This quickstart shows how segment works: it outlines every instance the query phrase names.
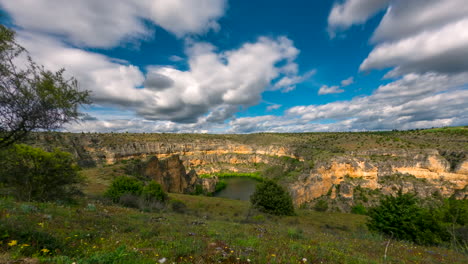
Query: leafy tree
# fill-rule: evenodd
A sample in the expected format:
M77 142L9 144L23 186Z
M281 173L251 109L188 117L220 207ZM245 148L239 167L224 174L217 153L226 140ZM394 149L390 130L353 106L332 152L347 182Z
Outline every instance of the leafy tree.
M69 199L72 195L80 193L78 187L82 182L82 178L78 175L78 167L75 163L71 154L57 150L51 152L21 144L12 146L7 150L0 151L0 184L4 185L4 190L12 190L10 194L16 196L17 199L29 201L34 200L43 201L61 199Z
M314 208L315 210L320 212L324 212L328 210L328 204L326 200L318 200L314 206Z
M154 201L154 200L163 202L167 200L168 198L167 194L163 190L161 185L153 180L147 185L143 187L142 192L143 199L147 201Z
M387 196L382 200L380 205L370 209L368 214L370 218L367 224L370 230L376 231L399 239L411 241L421 244L438 244L449 239L449 235L444 228L439 214L432 210L425 209L419 206L417 198L412 194L404 194L400 191L397 196Z
M39 130L51 130L60 128L63 124L78 120L80 116L78 109L80 105L88 103L89 91L79 91L77 82L75 78L65 79L63 69L56 72L48 71L34 62L28 55L26 50L15 41L15 32L0 24L0 148L6 148L26 136L29 132ZM17 62L24 62L21 66Z
M276 215L294 215L294 207L289 193L284 190L281 186L274 182L269 180L267 180L257 184L256 189L252 196L250 198L251 203L253 207L258 209L263 212Z
M125 194L130 194L138 196L142 194L143 188L143 184L138 179L130 177L125 176L121 176L116 178L115 178L111 184L111 185L104 195L109 198L110 198L115 202L119 202L120 198Z

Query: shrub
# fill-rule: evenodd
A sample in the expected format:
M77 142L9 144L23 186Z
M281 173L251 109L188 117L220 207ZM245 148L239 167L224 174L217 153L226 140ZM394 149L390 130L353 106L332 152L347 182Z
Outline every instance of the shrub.
M328 210L328 205L327 201L323 200L318 200L314 206L314 210L321 212L324 212Z
M143 183L138 180L137 179L126 176L121 176L114 179L111 185L104 195L109 198L114 202L119 202L120 199L122 195L126 194L130 194L138 196L142 193L143 187Z
M70 199L73 195L80 194L79 185L83 180L78 174L78 167L70 154L56 149L52 152L47 152L41 149L21 144L22 145L14 145L0 153L0 184L13 192L9 193L20 200L30 201L33 200L44 201L61 199L66 200Z
M385 196L380 205L370 209L368 214L370 218L367 225L370 230L376 231L399 239L411 241L421 244L438 244L449 239L449 235L442 225L442 221L436 211L424 209L418 205L418 201L414 194L404 194L400 191L397 196Z
M149 201L158 201L163 202L167 200L168 198L167 194L163 190L161 185L154 181L151 181L149 184L144 187L143 186L142 195L144 200Z
M294 209L291 197L281 186L276 183L272 181L264 181L256 185L256 190L250 198L251 203L253 207L263 212L276 215L294 215Z
M351 213L355 214L366 215L367 213L367 211L366 206L365 208L362 204L358 204L354 206L353 206L351 210Z
M187 206L182 201L178 200L170 200L171 208L174 212L180 213L184 213L186 210Z

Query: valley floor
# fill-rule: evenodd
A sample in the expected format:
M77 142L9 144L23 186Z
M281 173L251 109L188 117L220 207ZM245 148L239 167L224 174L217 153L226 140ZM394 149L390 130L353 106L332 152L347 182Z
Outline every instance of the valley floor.
M323 213L307 210L297 210L297 216L287 217L275 217L261 214L251 210L248 202L220 198L171 194L171 199L181 201L187 206L172 209L168 206L156 212L144 212L134 209L117 206L98 200L81 200L75 205L62 205L55 203L20 203L7 199L0 199L0 263L205 263L468 263L468 255L441 247L426 247L398 241L389 242L386 260L384 256L388 239L368 232L365 226L366 216L340 213Z

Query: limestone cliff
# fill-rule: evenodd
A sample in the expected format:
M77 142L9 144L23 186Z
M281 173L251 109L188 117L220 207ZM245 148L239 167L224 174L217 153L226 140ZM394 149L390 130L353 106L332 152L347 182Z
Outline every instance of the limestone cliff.
M156 157L150 158L146 163L143 169L143 176L150 178L159 183L166 192L177 193L193 193L196 189L197 185L201 186L203 190L209 193L214 192L217 178L203 179L198 177L198 175L193 170L187 173L183 164L178 155L173 155L166 159L160 160Z
M401 188L405 192L415 192L421 197L427 197L437 192L444 196L450 196L455 194L458 198L468 198L466 187L468 183L467 160L462 161L455 170L451 171L449 162L442 157L436 150L396 150L391 151L371 150L360 152L351 152L341 156L335 157L328 161L317 164L316 168L305 174L301 175L297 181L290 185L290 190L297 205L309 202L317 198L328 195L333 199L337 198L336 187L340 187L340 198L354 199L353 189L357 186L374 190L379 190L384 194L394 194ZM392 181L394 175L399 175L398 181Z
M60 133L38 134L32 140L33 144L46 148L60 147L74 154L81 166L101 166L131 159L145 159L155 157L147 170L156 178L162 182L167 190L178 192L188 192L195 180L206 188L214 188L212 183L194 179L187 171L195 170L198 174L212 173L220 171L231 171L248 172L264 170L272 166L284 166L281 160L288 157L302 164L282 182L288 186L297 206L324 196L352 201L355 197L357 187L372 190L378 190L384 194L393 193L401 187L406 191L416 191L421 196L427 196L437 192L445 196L454 195L459 198L466 197L468 178L468 147L467 132L428 133L413 131L412 132L354 133L255 134L251 135L189 135L167 134L81 134ZM163 167L170 168L171 176L156 171ZM409 176L396 181L390 181L395 174ZM166 162L158 161L179 154L179 158L169 158ZM175 179L164 183L166 177Z

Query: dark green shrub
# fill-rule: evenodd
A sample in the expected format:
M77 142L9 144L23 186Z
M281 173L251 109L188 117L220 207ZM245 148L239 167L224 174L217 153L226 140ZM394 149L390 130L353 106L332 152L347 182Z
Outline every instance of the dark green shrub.
M367 214L367 210L366 207L361 204L356 204L358 205L353 206L351 210L351 213L356 214L365 215Z
M175 212L180 213L184 213L186 211L187 207L182 201L178 200L172 200L170 201L171 209Z
M403 240L412 241L421 244L439 244L443 241L449 240L449 234L443 226L440 216L436 211L425 209L419 206L417 198L411 194L404 194L400 191L396 197L388 196L384 197L379 206L370 209L368 214L370 218L367 225L370 230L375 231Z
M109 198L114 202L119 202L120 199L123 194L131 194L137 196L138 196L142 193L143 187L143 183L138 180L134 178L125 176L121 176L114 179L111 185L104 195Z
M267 180L257 184L256 189L252 196L250 198L251 203L253 207L263 212L276 215L294 215L294 209L291 197L281 186L276 183L272 181Z
M79 185L83 180L78 174L78 167L70 154L56 149L52 152L47 152L39 148L35 148L22 144L13 146L0 152L0 185L3 185L4 191L20 200L30 201L33 200L43 201L56 200L69 200L73 195L80 194Z
M167 194L163 190L161 185L154 181L151 181L149 184L144 187L143 186L142 195L144 200L149 201L159 201L163 202L167 200L168 198Z
M215 193L216 193L226 188L227 186L227 185L226 181L222 180L219 180L216 184L215 189Z
M324 212L328 210L328 205L327 201L323 200L318 200L314 206L314 210L321 212Z

